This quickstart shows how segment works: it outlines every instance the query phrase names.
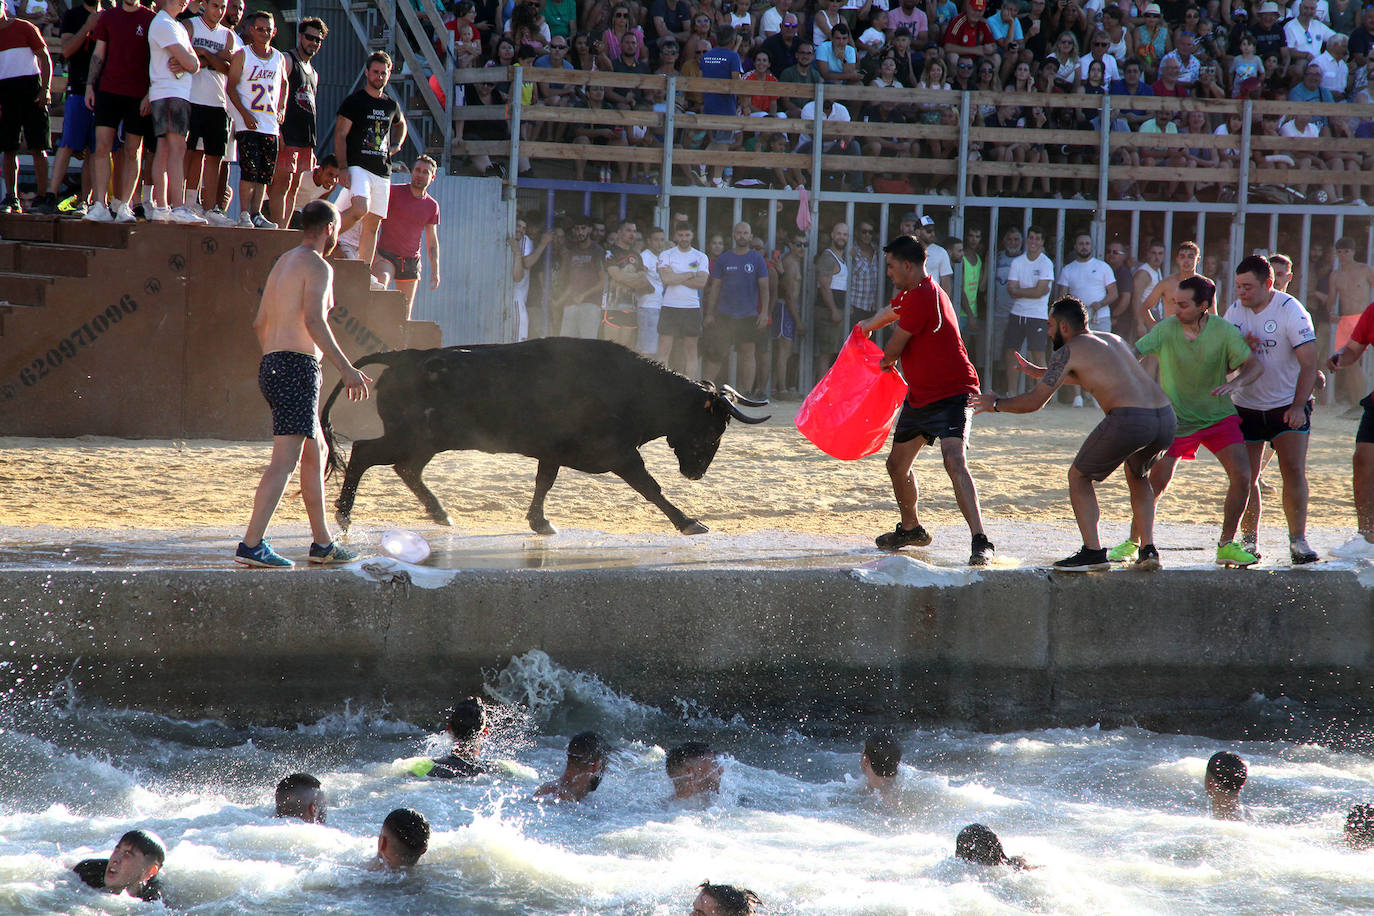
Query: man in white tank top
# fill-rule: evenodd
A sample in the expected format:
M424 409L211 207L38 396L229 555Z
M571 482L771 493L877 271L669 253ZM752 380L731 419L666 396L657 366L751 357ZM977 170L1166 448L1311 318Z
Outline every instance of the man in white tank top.
M847 257L850 228L845 222L838 222L831 228L830 245L818 254L815 262L819 295L814 320L818 349L822 358L822 371L829 368L843 345L849 329L844 320L849 271Z
M245 228L276 228L261 212L267 187L273 179L277 155L279 123L284 115L287 80L282 54L269 45L276 31L271 13L259 11L246 16L248 45L235 52L228 74L227 92L236 124L236 136L241 177L239 195L241 211L239 225Z

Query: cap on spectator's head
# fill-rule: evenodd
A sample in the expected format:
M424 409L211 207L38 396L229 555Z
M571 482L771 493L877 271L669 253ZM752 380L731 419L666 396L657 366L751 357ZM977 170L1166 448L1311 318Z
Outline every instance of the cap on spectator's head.
M920 217L919 226L933 228L935 225L935 219L928 215Z
M1280 11L1278 5L1272 0L1262 3L1259 8L1257 15L1261 15L1270 14L1279 15Z
M1150 3L1145 8L1142 14L1146 16L1153 15L1158 16L1162 14L1160 5L1154 3Z
M569 225L574 228L580 226L592 226L592 220L589 215L579 214L574 214L570 221Z
M1248 10L1242 8L1231 11L1233 18L1248 18Z
M980 12L985 11L986 5L986 0L968 0L968 9Z

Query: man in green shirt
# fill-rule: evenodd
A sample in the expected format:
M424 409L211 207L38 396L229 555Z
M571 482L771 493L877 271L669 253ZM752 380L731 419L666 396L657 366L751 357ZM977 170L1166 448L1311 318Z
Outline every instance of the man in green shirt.
M1176 313L1158 323L1135 344L1147 370L1157 366L1160 384L1173 405L1179 424L1173 445L1150 472L1150 482L1158 500L1168 488L1178 460L1193 460L1200 445L1213 452L1229 477L1216 563L1231 567L1246 567L1258 561L1258 555L1245 550L1234 538L1248 498L1249 459L1240 429L1240 421L1229 394L1259 377L1264 369L1235 325L1214 316L1216 286L1200 274L1180 281L1174 294ZM1109 559L1130 559L1137 551L1137 538L1133 530L1131 539L1111 550Z
M573 34L577 29L577 5L576 0L543 0L541 11L543 15L551 37L562 37L570 41Z

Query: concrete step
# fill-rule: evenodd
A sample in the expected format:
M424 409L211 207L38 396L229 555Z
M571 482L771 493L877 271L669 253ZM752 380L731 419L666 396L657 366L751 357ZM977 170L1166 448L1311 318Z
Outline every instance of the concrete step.
M41 275L12 272L0 273L0 304L19 306L42 307L47 301L47 297L54 283L54 277Z

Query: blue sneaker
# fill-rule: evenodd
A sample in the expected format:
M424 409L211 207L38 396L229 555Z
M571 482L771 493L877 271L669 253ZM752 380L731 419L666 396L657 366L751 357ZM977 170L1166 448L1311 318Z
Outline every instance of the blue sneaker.
M330 564L347 563L356 559L357 555L340 546L332 540L328 545L322 546L312 542L309 552L309 562L316 564Z
M295 566L292 561L280 555L273 550L265 538L257 547L250 548L243 542L239 543L236 551L235 562L246 566L268 568L289 568Z

